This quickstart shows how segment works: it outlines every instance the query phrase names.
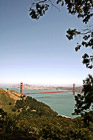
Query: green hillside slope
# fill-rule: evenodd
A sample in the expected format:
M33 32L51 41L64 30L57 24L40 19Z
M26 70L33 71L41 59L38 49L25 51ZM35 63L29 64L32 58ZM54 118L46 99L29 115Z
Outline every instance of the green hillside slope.
M7 105L11 104L9 103L14 104L14 100L10 98L9 94L7 93L0 93L0 105L4 105L2 106Z
M17 97L16 96L16 90L15 92L13 91L9 91L8 89L8 91L1 88L0 89L0 108L1 108L5 111L11 114L12 113L13 114L12 110L14 105L15 105L16 99L17 98L17 99L21 97Z
M48 106L43 103L38 101L31 97L27 97L23 96L20 98L20 94L15 92L16 91L9 91L7 92L1 89L3 91L1 92L0 93L0 105L1 103L0 112L0 140L46 140L93 140L93 112L89 112L88 116L90 117L90 121L88 125L89 126L85 126L84 119L86 118L82 117L77 118L73 119L69 118L64 118L61 116L60 116ZM10 103L11 101L11 105Z
M38 101L35 99L31 97L27 96L28 97L23 97L22 100L18 100L16 103L15 108L14 106L14 111L19 112L20 112L19 116L17 117L23 117L27 118L38 117L44 116L49 117L54 117L58 115L55 111L53 111L50 107L43 103Z

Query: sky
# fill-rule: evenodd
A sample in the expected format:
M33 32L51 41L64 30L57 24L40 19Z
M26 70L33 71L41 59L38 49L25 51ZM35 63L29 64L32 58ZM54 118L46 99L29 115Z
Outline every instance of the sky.
M75 52L75 46L77 42L81 40L80 36L73 39L75 40L69 41L66 37L66 30L69 28L74 28L83 29L84 25L81 20L74 16L68 14L66 9L59 7L60 11L55 8L51 6L47 13L42 17L38 20L32 20L29 15L29 9L31 5L31 0L0 0L0 84L18 84L21 82L29 84L38 85L43 85L62 86L71 85L74 83L77 85L82 85L84 80L88 74L93 74L93 70L87 69L82 63L82 56L87 50L83 48L77 52Z

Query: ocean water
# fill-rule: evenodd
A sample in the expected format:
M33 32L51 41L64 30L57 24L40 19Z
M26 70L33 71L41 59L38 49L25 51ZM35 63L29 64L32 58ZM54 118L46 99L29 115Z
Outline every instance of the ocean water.
M71 114L74 112L75 100L73 94L74 93L69 92L65 92L67 93L56 93L40 94L32 94L27 96L30 96L41 102L42 102L48 105L49 106L60 115L62 115L67 116L72 118L77 117ZM38 92L42 92L44 91L34 90L30 90L24 89L24 93L33 93ZM15 90L19 92L21 91L18 89L13 89Z

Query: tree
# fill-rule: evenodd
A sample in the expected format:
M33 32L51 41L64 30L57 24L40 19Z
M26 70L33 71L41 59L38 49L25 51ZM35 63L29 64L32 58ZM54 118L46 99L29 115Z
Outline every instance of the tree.
M93 122L93 79L92 75L88 75L88 77L84 80L83 81L83 85L82 94L77 94L79 95L75 96L76 105L75 103L75 109L73 114L75 115L79 115L79 114L83 116L84 123L85 127L88 126L89 126L89 122Z
M55 1L49 0L41 0L33 2L31 6L29 11L30 11L29 15L30 15L32 19L38 19L45 14L47 10L48 10L50 6L54 6L54 7L58 8L57 5L58 4L62 5L60 6L65 6L67 9L69 13L70 14L74 15L76 14L78 18L81 18L83 23L86 24L86 28L81 31L78 31L78 29L68 29L66 37L70 40L74 38L73 37L77 35L81 36L82 40L82 42L78 43L77 44L75 48L76 51L78 51L81 47L82 46L86 48L90 48L91 49L91 53L89 54L86 53L82 56L83 60L83 64L85 64L87 68L93 68L93 56L92 52L93 48L93 24L91 24L91 19L93 16L93 0L56 0L56 3L57 4L54 3Z
M83 81L83 85L82 94L77 94L79 95L75 96L76 103L75 108L76 106L75 110L75 114L84 114L86 112L93 111L93 79L92 75L88 75L88 77L84 80Z

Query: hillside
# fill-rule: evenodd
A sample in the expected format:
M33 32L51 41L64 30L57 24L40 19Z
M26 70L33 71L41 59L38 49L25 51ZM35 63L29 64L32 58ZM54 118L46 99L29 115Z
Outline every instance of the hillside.
M0 102L1 106L0 113L0 140L17 140L21 139L24 140L93 140L93 120L93 112L91 112L89 113L90 121L88 125L89 126L85 126L84 119L83 117L79 117L74 119L68 118L64 118L61 116L60 116L48 106L43 103L38 101L31 97L20 96L20 94L15 91L6 91L2 89L0 89ZM19 98L18 99L18 100L15 99ZM11 101L11 105L10 103ZM10 110L9 108L10 106Z
M4 111L11 113L12 111L13 106L15 105L16 101L21 99L20 94L15 91L9 90L5 90L1 88L0 89L0 108L4 109Z
M7 90L0 88L0 95L1 97L2 93L4 93L4 97L8 98L6 99L10 98L16 101L16 100L20 100L21 95L16 91L14 90Z
M23 115L27 117L31 116L31 115L35 117L36 116L56 116L57 114L57 113L53 111L50 107L41 102L38 101L33 98L28 96L28 97L23 96L21 97L19 93L17 91L13 90L8 90L0 89L0 107L4 109L4 111L9 111L11 113L16 112L14 113L20 112L20 115L18 116L22 116Z
M18 117L23 118L21 117L29 118L33 118L34 117L35 118L44 116L49 117L56 117L58 114L54 111L47 105L43 104L45 103L40 102L33 98L28 96L29 97L22 97L22 100L17 101L15 105L14 110L16 112L20 112L19 116L17 117L20 118Z

